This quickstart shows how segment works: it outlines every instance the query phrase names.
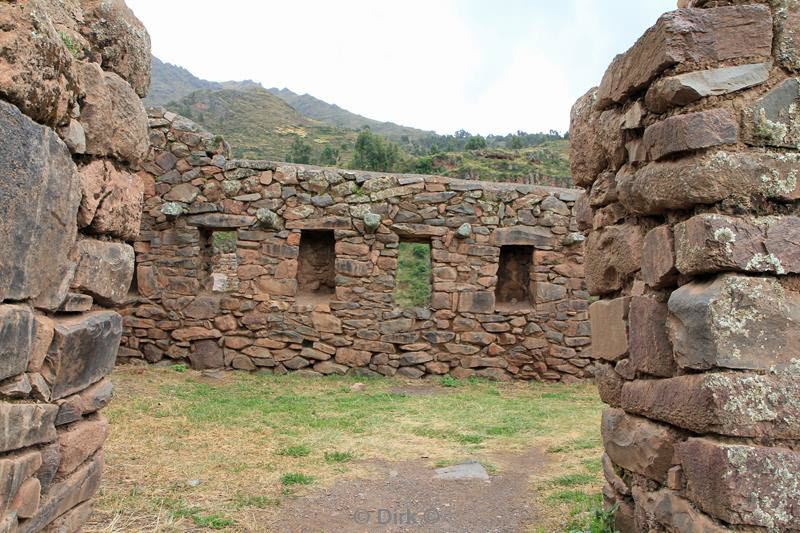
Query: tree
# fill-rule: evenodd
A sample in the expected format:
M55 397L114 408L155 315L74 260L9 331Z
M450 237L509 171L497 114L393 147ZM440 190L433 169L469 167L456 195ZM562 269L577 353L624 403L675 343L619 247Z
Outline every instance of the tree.
M480 135L470 136L465 146L465 150L474 150L483 149L487 147L487 143L485 138Z
M352 163L351 164L353 168L362 170L381 171L392 171L397 163L399 156L399 150L397 146L378 135L372 133L370 129L366 128L360 132L355 144Z
M338 161L339 155L339 150L329 145L323 149L320 158L320 163L324 165L336 165Z
M522 138L518 135L512 135L511 138L510 144L510 148L515 149L519 149L523 148L523 142Z
M310 145L305 143L299 136L295 136L291 146L290 145L290 150L286 157L287 162L305 164L311 164L311 153L312 149Z

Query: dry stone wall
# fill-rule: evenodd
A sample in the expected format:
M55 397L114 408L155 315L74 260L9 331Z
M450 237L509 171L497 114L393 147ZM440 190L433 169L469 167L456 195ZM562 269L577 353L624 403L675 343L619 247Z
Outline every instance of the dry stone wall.
M99 486L103 462L102 445L110 428L99 412L111 399L112 387L106 376L113 369L123 329L122 315L110 309L124 301L134 273L134 251L128 241L138 234L143 198L140 183L130 170L148 157L149 143L146 114L139 98L149 83L150 44L146 31L121 0L104 1L74 0L13 0L0 2L0 216L0 532L7 533L47 531L64 533L78 531L91 512L91 498Z
M696 1L663 16L629 51L613 60L600 85L579 100L572 111L573 167L575 178L588 191L579 199L581 228L587 230L586 273L589 292L602 298L590 307L594 355L605 363L598 368L597 381L603 400L610 405L602 420L607 503L617 505L616 526L622 532L796 531L800 522L800 319L798 184L798 136L800 7L797 2Z
M503 380L514 378L571 381L589 376L592 359L583 266L583 239L574 216L576 191L515 184L484 183L435 177L368 173L258 161L231 161L224 142L186 119L158 108L150 111L150 138L156 150L139 177L146 184L143 229L136 243L138 302L125 311L125 334L119 360L169 364L184 361L199 369L228 367L278 373L297 370L317 374L399 375L412 378L447 374L460 378L474 375ZM429 243L432 256L432 298L429 306L402 309L393 300L400 242L404 241ZM506 288L495 295L500 279Z

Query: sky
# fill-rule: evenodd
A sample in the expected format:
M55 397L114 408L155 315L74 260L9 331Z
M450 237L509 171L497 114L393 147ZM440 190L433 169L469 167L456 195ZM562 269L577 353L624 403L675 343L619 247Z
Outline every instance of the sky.
M126 0L151 33L153 53L163 61L183 66L200 78L216 81L252 79L268 87L288 88L297 93L306 93L367 117L447 134L463 129L475 134L506 134L520 130L531 132L568 129L570 108L575 100L599 82L612 57L627 50L663 13L676 8L675 0L336 0Z

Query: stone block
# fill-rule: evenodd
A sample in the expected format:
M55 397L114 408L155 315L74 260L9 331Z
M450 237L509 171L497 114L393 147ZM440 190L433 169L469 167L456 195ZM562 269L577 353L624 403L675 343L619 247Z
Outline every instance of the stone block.
M62 286L69 272L64 270L64 265L70 263L70 252L75 242L77 231L76 218L81 196L79 178L69 150L53 131L35 123L25 116L15 107L5 102L0 102L0 175L13 178L0 180L0 234L5 236L0 242L0 300L23 300L40 296L52 287ZM56 308L62 303L57 300L47 307Z
M629 322L630 359L636 370L642 373L662 377L670 377L675 374L676 366L673 356L673 352L667 330L668 307L666 303L662 303L651 297L635 296L630 299ZM593 352L597 353L596 344Z
M58 406L46 404L0 403L0 427L6 428L0 435L0 453L54 440L56 436L54 422L58 412Z
M90 500L79 505L60 516L40 531L43 533L78 533L85 524L87 523L92 512L92 504Z
M12 512L16 513L18 517L23 519L30 518L35 514L39 506L41 493L41 487L40 482L37 478L33 477L26 480L20 487L16 495L9 508Z
M623 386L625 381L614 369L611 365L598 365L595 369L595 381L601 400L605 403L613 407L621 407L621 397Z
M54 319L54 338L49 350L47 361L52 367L53 378L52 389L52 399L60 399L82 390L100 380L113 370L122 334L122 319L119 314L109 311L98 311L75 317Z
M688 375L660 380L637 381L625 384L622 390L621 405L626 411L660 421L701 434L717 434L738 437L793 439L800 438L800 428L794 421L800 417L800 385L794 377L783 375L776 376L733 373L715 373L711 374Z
M602 415L601 431L606 452L615 465L663 483L666 479L667 470L671 469L675 445L679 439L679 434L669 427L652 422L644 418L629 415L620 409L607 409Z
M715 368L778 370L796 366L800 340L800 294L786 289L775 279L726 274L709 281L696 281L683 286L671 294L669 301L670 316L668 326L677 364L682 368L697 370L707 370Z
M541 247L552 247L555 241L552 231L548 228L542 227L518 226L496 229L492 236L492 243L498 246L515 245L519 245Z
M629 350L628 323L630 297L623 297L618 299L597 301L589 307L592 335L592 356L609 361L616 361L626 356Z
M637 487L634 491L634 498L641 511L643 511L660 525L671 531L691 533L691 532L704 533L722 533L731 531L730 529L719 524L709 517L696 509L694 505L671 490L663 489L659 491L649 493Z
M37 450L30 450L23 452L19 452L8 455L0 459L0 514L5 513L8 509L18 491L25 481L31 478L42 465L42 454Z
M620 200L629 212L636 214L660 214L665 211L689 209L697 205L713 204L729 198L749 197L756 194L775 200L792 200L800 198L800 183L797 179L796 169L800 159L800 155L791 153L755 152L733 152L718 151L709 154L650 164L636 172L616 176Z
M244 228L252 226L256 223L257 219L250 216L214 213L205 213L207 214L192 215L186 218L188 225L198 227L220 229L229 229Z
M724 95L761 84L768 80L772 66L771 62L763 62L729 67L716 68L696 71L664 78L651 85L646 94L645 103L648 109L655 113L663 113L673 107L682 107L708 96L715 96Z
M109 179L105 185L104 191L91 223L92 230L97 233L110 235L128 241L133 241L138 236L140 229L144 197L144 183L138 176L116 170L113 165L107 164L110 169Z
M771 57L773 28L770 8L762 5L747 5L702 9L683 9L665 14L627 52L616 57L606 72L598 91L598 105L602 108L621 102L634 93L645 87L665 70L677 64L687 62L715 62L739 58L767 58Z
M643 141L650 159L658 160L670 155L705 148L737 143L739 128L737 122L726 109L714 109L713 110L673 116L649 126L644 133Z
M676 260L675 256L673 232L669 225L664 225L649 231L644 240L642 253L641 272L643 280L651 287L657 289L673 286L677 281L677 270L675 264Z
M642 250L644 238L644 230L639 226L631 224L609 226L591 233L586 241L585 254L586 261L585 265L586 283L590 293L596 295L602 295L621 290L625 285L640 268Z
M758 447L745 445L726 444L702 438L693 438L676 446L676 456L683 468L689 497L703 511L731 525L754 526L762 527L773 531L788 530L800 522L800 509L797 504L800 498L800 453L783 448Z
M58 426L70 423L80 419L84 416L98 411L108 405L112 397L113 391L113 384L109 379L105 378L100 381L78 393L58 401L59 410L55 423Z
M58 470L58 475L65 475L74 471L87 459L93 455L97 450L101 448L108 434L109 425L106 419L101 416L97 416L92 419L85 419L70 425L58 432L58 441L61 447L61 460Z
M35 325L34 316L29 307L13 305L0 305L0 381L21 374L26 371L33 353L35 340Z
M200 370L207 369L217 369L225 366L223 350L215 340L201 340L193 344L193 351L189 354L189 358L192 368Z
M335 358L336 363L351 367L362 367L368 365L372 358L372 353L368 351L356 350L348 348L338 348Z
M597 99L597 89L593 88L580 98L571 109L570 122L570 137L575 146L582 146L581 150L575 150L570 155L571 169L574 181L577 186L584 186L591 185L595 180L607 167L606 153L603 149L597 130L599 129L599 113L594 112L594 105Z
M127 298L134 273L135 256L133 247L127 244L123 244L89 239L83 239L78 242L79 260L71 286L75 289L89 294L100 303L111 306L123 303Z
M788 148L796 148L800 139L800 126L797 122L797 107L800 102L800 81L795 78L790 78L783 81L753 103L751 107L745 111L745 140L750 144L758 146L768 146Z
M792 216L753 218L755 219L703 213L675 226L677 267L681 273L689 275L724 271L787 274L800 272L800 254L794 244L800 237L800 218Z
M494 292L486 291L468 291L459 293L459 303L458 308L459 312L486 314L494 313L495 301L495 296Z

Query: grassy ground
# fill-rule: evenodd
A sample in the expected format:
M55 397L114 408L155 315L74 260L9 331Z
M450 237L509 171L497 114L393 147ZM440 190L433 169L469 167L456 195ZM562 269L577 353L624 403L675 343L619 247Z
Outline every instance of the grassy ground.
M477 459L502 476L502 466L492 463L497 454L529 452L533 446L547 453L545 466L531 473L530 498L540 516L533 532L568 531L586 527L592 506L598 504L601 484L599 418L602 406L592 386L549 386L523 383L501 384L446 379L427 387L426 394L400 380L363 380L363 391L350 390L355 378L278 377L230 373L222 380L210 380L195 372L171 369L123 368L114 372L115 399L104 412L114 428L106 446L106 469L92 524L85 531L202 531L214 529L233 531L265 531L282 503L327 486L333 481L370 475L369 464L361 459L425 460L433 467L464 459Z

